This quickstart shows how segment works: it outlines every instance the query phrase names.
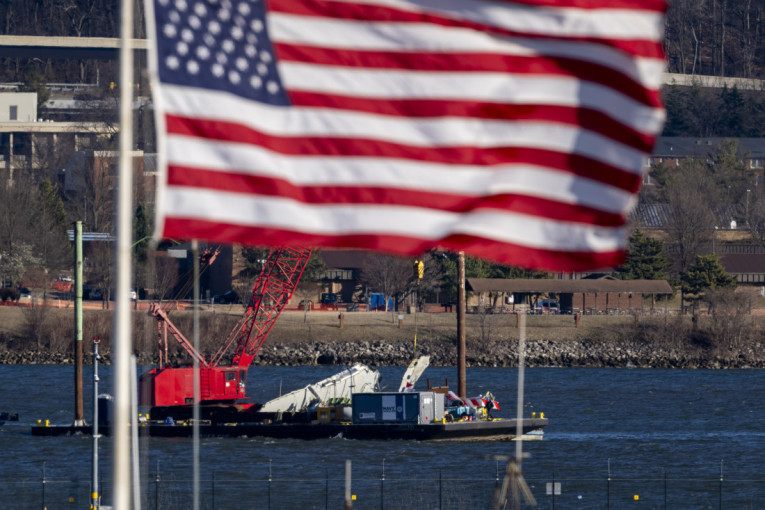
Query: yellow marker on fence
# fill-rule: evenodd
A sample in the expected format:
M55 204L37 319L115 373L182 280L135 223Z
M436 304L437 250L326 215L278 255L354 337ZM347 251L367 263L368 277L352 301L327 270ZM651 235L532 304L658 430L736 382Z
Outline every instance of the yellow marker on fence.
M639 494L638 496L637 494L633 496L634 500L637 501L639 500Z

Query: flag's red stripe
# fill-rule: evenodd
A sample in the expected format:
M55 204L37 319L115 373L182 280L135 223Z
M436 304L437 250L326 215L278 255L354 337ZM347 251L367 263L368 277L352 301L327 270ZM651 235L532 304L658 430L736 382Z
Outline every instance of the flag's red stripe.
M357 68L388 69L439 72L491 72L526 75L569 77L606 86L640 103L653 107L660 107L662 103L659 91L647 89L631 78L611 68L595 63L568 58L549 56L536 57L481 53L448 53L394 52L361 51L330 49L276 43L274 47L280 61L295 61L321 65Z
M438 117L457 117L487 119L543 121L582 127L607 137L640 151L651 152L655 141L655 137L643 134L615 120L604 113L586 108L541 104L526 105L489 103L477 103L470 101L452 101L413 99L409 100L382 100L353 96L322 94L297 90L289 90L290 102L295 106L318 107L368 112L383 115L415 118Z
M580 271L594 268L617 267L625 260L625 251L593 252L579 252L548 250L467 235L457 234L438 240L429 240L381 233L338 235L327 235L260 227L174 217L170 216L165 219L163 234L166 238L185 240L195 238L224 243L236 243L246 245L264 245L315 246L346 248L350 247L390 252L405 255L421 255L437 246L456 251L464 250L469 255L492 260L508 265L536 269L543 267L552 271Z
M487 148L465 147L418 147L370 139L335 137L289 137L270 135L239 124L208 119L195 119L166 115L167 133L208 139L257 145L280 154L308 156L361 156L426 161L447 164L489 166L513 163L524 163L557 169L597 180L615 187L634 192L638 191L641 181L640 176L580 155L526 147L491 147Z
M575 8L595 10L600 9L626 9L659 12L666 12L666 0L496 0L494 1L510 4L517 4L533 6L540 6L562 8Z
M623 215L610 213L584 206L568 204L532 196L516 194L500 194L489 196L471 196L420 189L416 190L402 188L366 186L320 185L299 186L282 179L236 173L234 168L227 172L214 171L170 164L168 168L168 185L193 187L246 194L282 197L309 204L378 204L427 208L458 213L487 209L494 209L556 220L564 217L567 221L613 227L617 227L626 223Z
M314 0L269 0L269 11L324 18L332 18L376 22L421 23L428 23L447 27L464 28L508 37L577 42L588 42L611 47L638 57L664 59L664 53L661 42L649 40L636 40L610 39L603 37L582 37L551 35L507 30L499 27L478 22L422 12L409 11L374 5Z

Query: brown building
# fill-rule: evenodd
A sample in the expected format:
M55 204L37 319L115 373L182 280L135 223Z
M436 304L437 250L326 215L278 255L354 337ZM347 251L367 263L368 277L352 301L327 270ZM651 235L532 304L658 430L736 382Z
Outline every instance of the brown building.
M659 137L648 160L647 165L660 165L670 168L679 166L684 160L691 159L706 161L710 161L720 145L727 138L715 137ZM750 174L750 182L753 187L762 186L765 169L765 138L732 138L738 145L739 156L745 167ZM655 184L651 179L650 173L646 173L644 177L644 185L650 186Z
M546 297L557 299L561 313L583 313L587 314L610 313L642 313L645 307L644 298L651 298L648 308L655 305L657 297L671 295L672 289L666 280L620 280L607 277L598 279L558 280L554 279L492 279L468 278L466 284L467 289L475 293L467 304L476 306L481 303L491 306L499 305L519 309L535 309L541 298Z

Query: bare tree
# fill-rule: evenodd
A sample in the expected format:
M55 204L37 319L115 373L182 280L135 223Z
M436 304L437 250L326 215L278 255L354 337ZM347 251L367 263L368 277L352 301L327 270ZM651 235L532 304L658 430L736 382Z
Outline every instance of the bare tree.
M388 302L392 297L398 305L411 291L413 283L413 259L384 254L373 253L365 258L361 270L360 279L370 291L383 293L386 310L388 312Z
M765 242L765 196L764 198L761 193L754 192L751 202L747 202L746 213L746 219L748 228L752 238L760 242L760 243Z
M676 271L680 273L686 271L697 254L701 253L713 238L714 232L714 217L709 206L712 193L708 176L704 165L698 161L687 161L682 164L678 172L670 178L664 191L668 207L668 221L667 230L671 242L677 247L677 256L674 261Z
M178 284L178 260L170 257L160 257L154 256L154 294L156 298L161 301L168 298L171 291Z
M16 172L12 181L7 175L0 179L0 251L13 252L15 244L28 243L29 239L30 226L32 222L30 205L34 200L35 185L30 176L25 172Z
M92 243L87 256L87 273L89 282L102 290L102 302L105 309L109 309L110 296L113 280L113 273L114 257L109 243L102 242Z
M38 302L37 299L33 299L31 306L23 308L23 316L24 318L23 327L26 338L34 341L38 352L42 350L43 344L47 339L48 347L50 346L50 335L52 323L51 308L42 303Z

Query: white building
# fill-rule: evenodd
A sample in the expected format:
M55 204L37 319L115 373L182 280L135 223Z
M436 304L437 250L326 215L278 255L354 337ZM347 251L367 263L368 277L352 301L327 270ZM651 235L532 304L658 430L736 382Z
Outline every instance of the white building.
M37 119L37 92L2 92L0 95L0 122L35 122Z

